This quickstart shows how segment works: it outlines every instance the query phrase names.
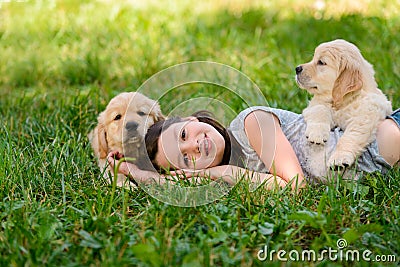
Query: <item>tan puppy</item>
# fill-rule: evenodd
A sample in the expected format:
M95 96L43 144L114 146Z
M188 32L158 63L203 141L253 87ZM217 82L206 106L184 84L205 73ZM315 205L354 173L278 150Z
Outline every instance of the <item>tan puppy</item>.
M107 158L108 153L115 150L121 152L127 157L132 157L138 160L145 154L144 137L148 128L157 121L164 118L158 103L137 92L122 92L111 100L104 111L98 116L98 125L90 132L88 137L95 155L98 160L98 164L108 181L112 182L112 177L113 169L106 169L107 163ZM127 184L134 185L124 176L119 173L117 181L117 186L123 186Z
M356 46L341 39L321 44L315 49L314 58L309 62L296 67L296 81L300 87L314 95L308 106L303 112L304 118L307 124L306 135L310 143L323 144L327 141L331 129L336 126L344 130L344 134L339 140L335 149L328 160L328 166L348 166L353 164L355 160L363 151L368 144L374 140L378 124L390 114L392 109L391 104L381 90L377 88L377 84L374 78L374 71L372 65L365 60Z

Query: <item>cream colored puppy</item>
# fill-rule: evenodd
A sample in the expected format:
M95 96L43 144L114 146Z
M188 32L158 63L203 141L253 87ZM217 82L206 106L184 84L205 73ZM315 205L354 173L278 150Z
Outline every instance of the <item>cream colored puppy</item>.
M374 140L378 124L392 111L391 103L378 87L374 77L374 71L372 65L363 58L359 50L355 45L344 40L339 39L329 42L320 44L315 50L313 59L309 62L296 67L296 81L300 87L314 95L308 106L303 112L304 118L307 124L306 136L310 142L323 145L327 140L331 129L337 126L345 132L339 140L335 149L328 160L328 166L348 166L353 164L355 160L363 151L368 144Z
M104 111L98 116L98 123L94 130L90 132L88 137L95 155L98 160L98 164L101 170L104 171L104 175L111 184L112 180L113 169L107 168L107 156L109 152L116 150L128 157L135 158L137 163L145 154L144 138L148 128L158 120L165 119L157 102L137 92L122 92L111 100ZM129 185L133 186L135 184L131 182L124 176L118 173L117 184L119 186Z

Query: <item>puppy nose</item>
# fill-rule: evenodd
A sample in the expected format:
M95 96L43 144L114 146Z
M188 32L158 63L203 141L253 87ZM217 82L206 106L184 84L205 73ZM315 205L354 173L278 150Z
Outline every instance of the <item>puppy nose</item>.
M301 73L303 69L302 66L298 66L295 68L296 74L297 74Z
M134 121L129 121L131 122L127 122L125 126L126 130L131 131L133 131L137 130L137 129L139 125L138 123Z

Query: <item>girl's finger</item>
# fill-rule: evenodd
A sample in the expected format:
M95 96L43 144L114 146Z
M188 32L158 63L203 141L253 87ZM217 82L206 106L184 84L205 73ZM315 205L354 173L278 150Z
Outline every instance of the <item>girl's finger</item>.
M169 173L174 176L178 175L182 175L185 173L181 170L177 170L173 171L170 171Z
M118 159L118 160L124 157L124 155L118 151L112 151L108 154L108 158Z
M116 154L117 153L119 152L117 151L113 151L109 152L109 154L107 156L107 158L111 158L109 157L113 158Z
M179 179L183 180L184 179L192 177L190 176L192 175L181 170L177 170L175 171L170 171L169 174L171 176L173 176Z
M124 158L124 155L121 153L117 151L116 155L115 156L116 159L118 160Z
M110 164L111 167L114 167L114 163L117 164L118 164L118 160L115 160L114 157L108 157L107 159L109 164Z
M192 173L185 173L181 175L182 178L180 179L187 179L192 177Z

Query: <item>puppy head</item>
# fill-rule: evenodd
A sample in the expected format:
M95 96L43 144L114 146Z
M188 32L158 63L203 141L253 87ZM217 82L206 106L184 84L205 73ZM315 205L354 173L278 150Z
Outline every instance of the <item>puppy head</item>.
M95 151L96 156L100 158L105 158L108 152L112 150L117 150L123 153L123 144L141 143L149 127L157 121L164 118L159 105L156 101L152 100L145 96L137 92L125 92L119 94L110 101L105 110L98 117L98 125L90 135L94 136L91 139L92 147Z
M376 87L372 65L365 60L358 49L355 45L344 40L339 39L329 42L320 44L315 50L314 57L310 62L300 65L296 69L296 81L301 88L305 89L312 94L323 98L328 101L332 101L334 106L339 106L343 99L348 93L358 91L367 83Z

